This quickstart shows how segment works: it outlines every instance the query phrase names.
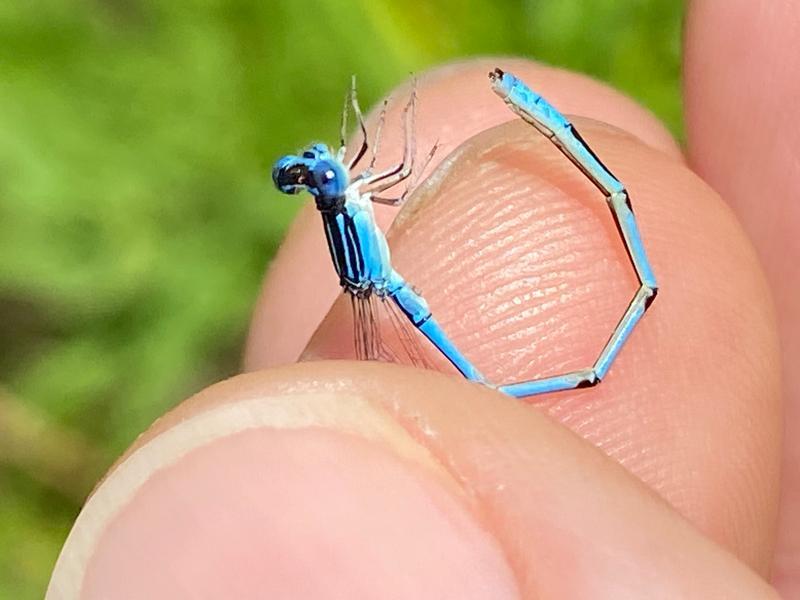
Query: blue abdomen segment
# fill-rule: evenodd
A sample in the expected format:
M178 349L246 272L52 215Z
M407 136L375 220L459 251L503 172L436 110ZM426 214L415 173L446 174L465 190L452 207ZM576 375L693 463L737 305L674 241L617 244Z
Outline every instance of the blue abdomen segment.
M398 273L393 271L387 291L389 296L414 325L451 363L464 377L477 382L483 382L484 378L474 365L462 354L446 334L442 327L432 315L426 301L409 286Z
M639 287L622 317L608 339L592 367L559 375L499 386L499 390L516 397L523 397L562 390L593 386L603 379L633 330L657 295L658 285L644 246L627 191L624 186L602 162L571 123L548 102L511 74L497 69L489 75L494 91L504 100L511 110L547 137L604 195L639 281Z
M426 301L410 287L398 273L393 272L386 290L388 294L397 304L408 319L412 322L414 326L419 327L431 318L431 311Z
M541 124L554 133L570 126L569 121L554 107L540 95L532 90L525 84L510 73L497 70L493 79L493 90L504 99L509 106L525 120L529 122L533 119L537 124Z
M503 71L501 76L495 73L493 80L493 90L507 103L511 110L550 138L578 168L582 171L605 193L624 192L624 186L597 157L566 117L545 99L512 74Z

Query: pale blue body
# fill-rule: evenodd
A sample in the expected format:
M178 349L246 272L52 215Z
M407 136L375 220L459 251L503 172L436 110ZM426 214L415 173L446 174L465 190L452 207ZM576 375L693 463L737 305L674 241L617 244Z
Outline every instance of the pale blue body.
M394 302L412 325L416 328L468 379L489 385L473 364L458 350L432 315L427 304L392 267L389 248L384 236L375 223L372 202L398 204L403 198L391 200L378 197L378 193L409 177L413 160L413 148L409 141L409 128L406 122L407 144L404 162L382 173L371 174L371 166L351 181L349 173L367 151L366 132L353 88L350 98L364 134L364 142L358 154L347 166L343 163L344 142L335 156L324 144L315 144L300 156L287 155L278 161L273 170L274 183L282 192L295 193L305 188L314 196L322 219L331 257L342 287L356 299L368 299L373 295ZM545 100L512 75L498 70L490 74L494 91L523 119L549 138L605 195L640 283L640 287L594 364L589 368L556 376L508 384L491 386L514 397L525 397L548 392L593 386L603 379L633 329L657 294L657 284L645 252L625 188L600 161L565 117ZM413 95L405 114L413 108Z

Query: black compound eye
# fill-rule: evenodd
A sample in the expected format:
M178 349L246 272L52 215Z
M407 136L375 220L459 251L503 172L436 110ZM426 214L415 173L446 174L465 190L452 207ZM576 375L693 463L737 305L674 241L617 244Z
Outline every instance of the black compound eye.
M288 156L279 160L273 168L272 175L273 181L277 188L281 191L288 194L293 194L300 191L300 186L305 185L308 173L308 170L306 166L297 162L296 157Z
M290 184L295 185L301 185L305 182L305 178L307 171L305 167L300 165L296 165L282 171L280 177L282 183L286 185Z
M335 180L337 176L335 170L330 165L324 164L319 164L314 170L314 180L318 186L322 186L326 184L329 184Z

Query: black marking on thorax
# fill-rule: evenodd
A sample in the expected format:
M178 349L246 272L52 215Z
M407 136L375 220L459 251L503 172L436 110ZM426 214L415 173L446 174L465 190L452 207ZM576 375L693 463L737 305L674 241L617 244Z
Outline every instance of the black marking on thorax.
M361 284L365 279L365 262L357 230L352 215L351 217L342 206L342 210L320 211L322 218L329 250L335 269L340 278L340 284L347 288L351 286Z

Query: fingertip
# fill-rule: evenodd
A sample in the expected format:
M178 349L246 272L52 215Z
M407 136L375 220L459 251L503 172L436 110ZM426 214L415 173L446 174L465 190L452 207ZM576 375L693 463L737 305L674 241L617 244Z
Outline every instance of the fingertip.
M728 201L756 246L772 286L780 327L783 367L783 390L785 422L782 492L774 575L787 597L800 597L800 421L800 379L795 375L800 343L800 303L798 299L798 258L800 254L800 160L800 128L796 127L800 111L800 36L800 2L765 0L696 0L689 3L684 50L684 81L688 157L693 168Z
M617 129L592 121L574 120L588 142L627 186L646 248L661 286L659 296L627 342L602 384L595 388L535 398L536 403L624 464L710 535L762 570L767 569L773 541L777 494L780 417L778 351L769 291L755 255L742 230L718 197L681 163ZM447 335L494 385L582 370L593 364L635 292L638 283L604 198L543 136L533 135L526 124L513 122L488 131L464 144L403 208L389 233L395 268L421 291ZM316 358L353 356L350 306L340 301L323 322L305 352ZM728 512L719 512L732 496L739 500ZM428 353L439 358L438 350L428 345ZM391 336L391 328L381 327L383 337ZM443 359L438 367L453 372Z
M254 598L269 595L292 597L456 597L460 598L579 597L771 597L768 588L744 566L696 532L623 469L540 412L477 385L427 372L381 364L329 362L300 365L239 377L209 389L160 422L111 473L84 508L64 548L51 581L48 598L169 598L195 596Z
M514 579L495 543L478 527L470 513L439 484L382 447L358 437L322 430L279 431L259 429L247 431L210 443L187 454L170 467L152 476L113 520L98 541L82 582L83 598L171 598L199 595L222 598L287 597L323 598L372 597L419 598L423 596L481 598L489 591L496 598L517 598Z

